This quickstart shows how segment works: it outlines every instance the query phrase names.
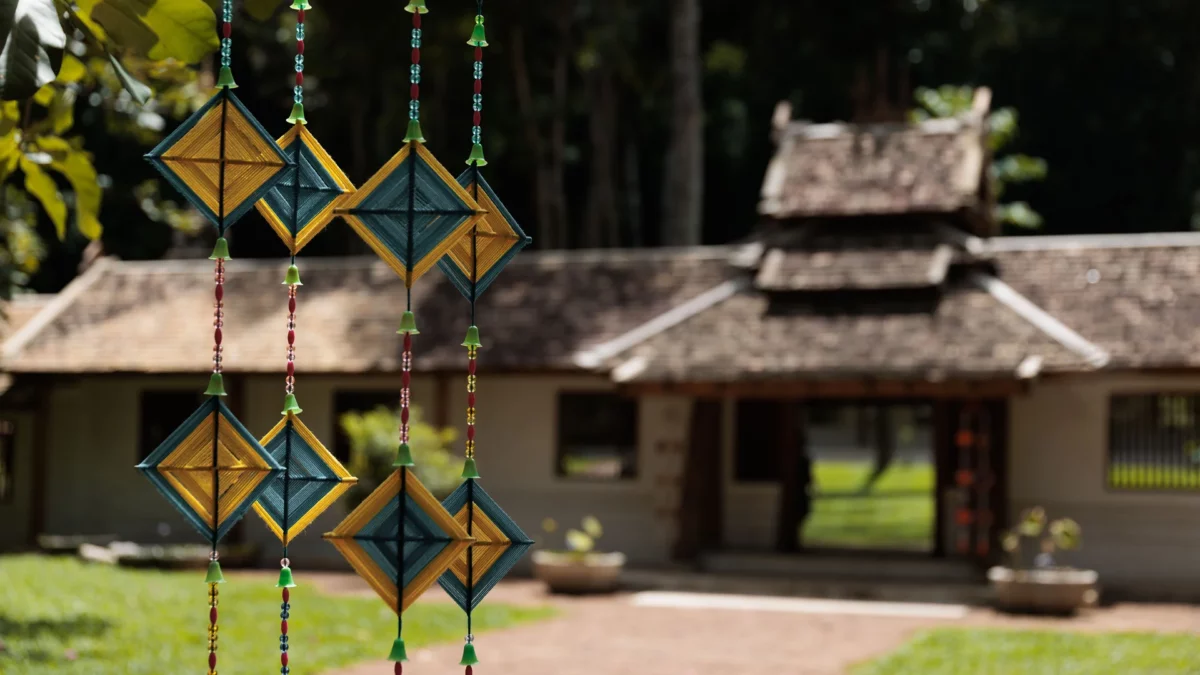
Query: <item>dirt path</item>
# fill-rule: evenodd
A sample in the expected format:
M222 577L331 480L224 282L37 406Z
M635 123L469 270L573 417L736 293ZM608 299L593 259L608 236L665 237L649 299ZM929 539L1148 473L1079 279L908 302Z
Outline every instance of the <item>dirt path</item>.
M855 663L869 660L897 648L922 629L943 626L997 626L1059 630L1200 632L1200 608L1156 605L1128 605L1096 610L1071 620L1006 617L975 608L958 620L739 610L709 610L635 606L631 595L592 598L550 598L533 582L519 581L500 585L488 600L511 603L552 604L561 610L560 616L554 620L479 636L477 644L482 662L475 673L544 675L842 675ZM415 651L404 672L409 675L462 675L463 668L457 665L462 645L453 644ZM352 577L332 575L317 582L329 592L371 593ZM392 664L378 660L323 675L392 675ZM424 601L445 600L434 589Z

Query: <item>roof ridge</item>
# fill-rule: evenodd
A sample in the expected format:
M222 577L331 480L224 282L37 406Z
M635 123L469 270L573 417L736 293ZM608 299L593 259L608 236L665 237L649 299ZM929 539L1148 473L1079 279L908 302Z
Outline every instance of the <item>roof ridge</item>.
M1110 354L1103 348L1088 340L1042 308L996 277L978 272L970 275L971 280L995 299L1063 346L1085 359L1088 364L1096 368L1103 368L1110 360Z
M739 278L725 281L693 298L666 311L651 319L612 339L576 353L572 358L573 362L582 368L588 369L595 368L605 361L685 321L731 297L749 284L744 278Z
M1062 235L1037 235L1031 236L997 237L983 240L983 250L989 252L1004 252L1077 249L1084 248L1143 248L1200 246L1200 232L1150 232L1144 233L1084 234Z
M76 299L100 279L113 265L114 258L100 258L82 274L74 279L36 314L12 335L0 345L0 363L7 363L17 356L26 345L52 322L73 305Z

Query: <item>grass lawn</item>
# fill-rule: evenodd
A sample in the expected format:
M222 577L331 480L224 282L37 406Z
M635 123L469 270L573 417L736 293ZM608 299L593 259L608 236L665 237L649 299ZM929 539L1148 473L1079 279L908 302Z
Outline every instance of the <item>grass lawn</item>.
M923 634L895 653L854 669L853 675L1180 675L1200 673L1200 637L1183 634L1141 634L1137 633L1087 634L1038 631L978 630L940 629Z
M203 583L204 571L180 572L136 571L99 565L86 565L74 559L31 556L0 557L0 673L7 675L159 675L165 673L206 672L207 588ZM324 596L304 584L303 571L296 571L298 587L292 590L289 629L292 672L310 675L364 660L385 658L395 637L396 615L375 597ZM279 672L280 592L271 580L230 578L220 587L218 669L222 675L256 675ZM405 615L405 638L410 648L463 639L465 616L455 604L430 602L413 606ZM552 609L483 604L474 614L476 632L549 617Z
M877 548L927 550L932 546L935 503L933 492L934 472L932 465L927 463L893 464L865 494L857 494L874 466L869 462L843 462L817 461L814 465L814 479L817 496L813 503L813 511L806 523L803 534L805 545L844 548Z

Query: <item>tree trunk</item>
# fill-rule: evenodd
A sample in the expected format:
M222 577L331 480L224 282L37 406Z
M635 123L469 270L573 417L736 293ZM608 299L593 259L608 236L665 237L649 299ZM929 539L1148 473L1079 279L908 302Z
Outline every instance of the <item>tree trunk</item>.
M552 216L557 239L562 247L569 247L568 232L568 212L565 182L565 163L569 65L573 49L571 30L575 2L567 0L560 0L556 20L559 42L554 62L553 75L553 114L551 124L551 154L550 171Z
M700 0L670 0L670 68L672 84L671 133L664 170L663 211L663 244L681 246L701 244L702 236L703 172L703 104L701 88L701 68L699 48Z
M550 249L561 247L562 243L557 238L557 229L554 223L552 188L547 162L547 153L535 110L529 66L525 54L524 30L518 22L513 28L511 53L515 83L515 92L527 140L534 162L534 194L535 216L539 235L536 239L542 247Z
M584 219L583 246L593 248L614 246L618 244L616 233L619 220L616 188L617 134L618 100L613 74L607 67L596 67L590 75L590 131L591 159L589 173L589 187Z

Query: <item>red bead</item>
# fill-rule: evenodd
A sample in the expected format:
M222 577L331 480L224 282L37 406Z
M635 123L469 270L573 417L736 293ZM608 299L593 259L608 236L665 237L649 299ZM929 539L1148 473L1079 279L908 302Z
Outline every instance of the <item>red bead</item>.
M413 28L421 28L421 16L419 12L413 12Z
M216 328L214 331L214 340L217 345L221 344L222 340L222 332L221 328Z
M223 300L223 284L218 283L215 287L214 291L215 299L219 301Z
M408 424L410 415L409 408L406 407L401 409L401 422L404 424Z
M483 54L482 47L477 45L475 49L475 61L483 61Z
M394 668L394 675L402 675L402 663L398 662L396 662Z
M474 80L474 93L481 93L482 87L482 79Z
M420 62L421 53L420 48L413 48L411 54L413 64L419 64Z
M473 671L472 666L468 665L465 670L465 675L472 675Z
M402 374L402 386L407 389L410 385L411 379L411 375L410 371L403 371Z
M298 12L297 18L298 22L303 23L305 20L305 10L301 8Z
M297 52L300 54L304 54L305 46L305 42L302 40L297 40Z
M476 373L476 369L477 363L476 359L470 359L468 363L468 371L470 375L474 375Z
M407 351L411 351L412 344L412 340L411 333L405 333L403 342L404 350Z
M224 22L222 28L223 38L231 38L232 27L230 22Z
M217 660L217 656L215 652L210 652L208 661L210 670L216 667Z
M419 98L419 86L413 83L410 88L410 98L415 99Z
M282 599L284 602L288 602L290 598L290 594L289 589L285 588L283 589L282 590Z
M475 438L475 433L476 429L474 425L471 424L467 426L467 433L466 433L468 441L473 441Z
M288 306L289 308L289 313L295 313L296 307L296 300L294 297L290 297Z
M295 81L297 86L303 86L304 77L303 72L297 72Z
M293 377L295 372L295 364L292 360L287 363L287 374L289 377Z
M467 399L467 404L469 408L474 408L476 401L476 394L473 392L469 392Z
M294 345L295 337L294 330L289 330L287 338L289 345Z
M281 652L281 666L287 666L289 662L288 652Z
M287 620L281 620L281 634L286 635L288 632L288 624Z
M477 111L473 115L473 126L481 126L481 112Z
M210 608L210 612L209 616L211 624L216 624L218 617L218 611L216 607Z

